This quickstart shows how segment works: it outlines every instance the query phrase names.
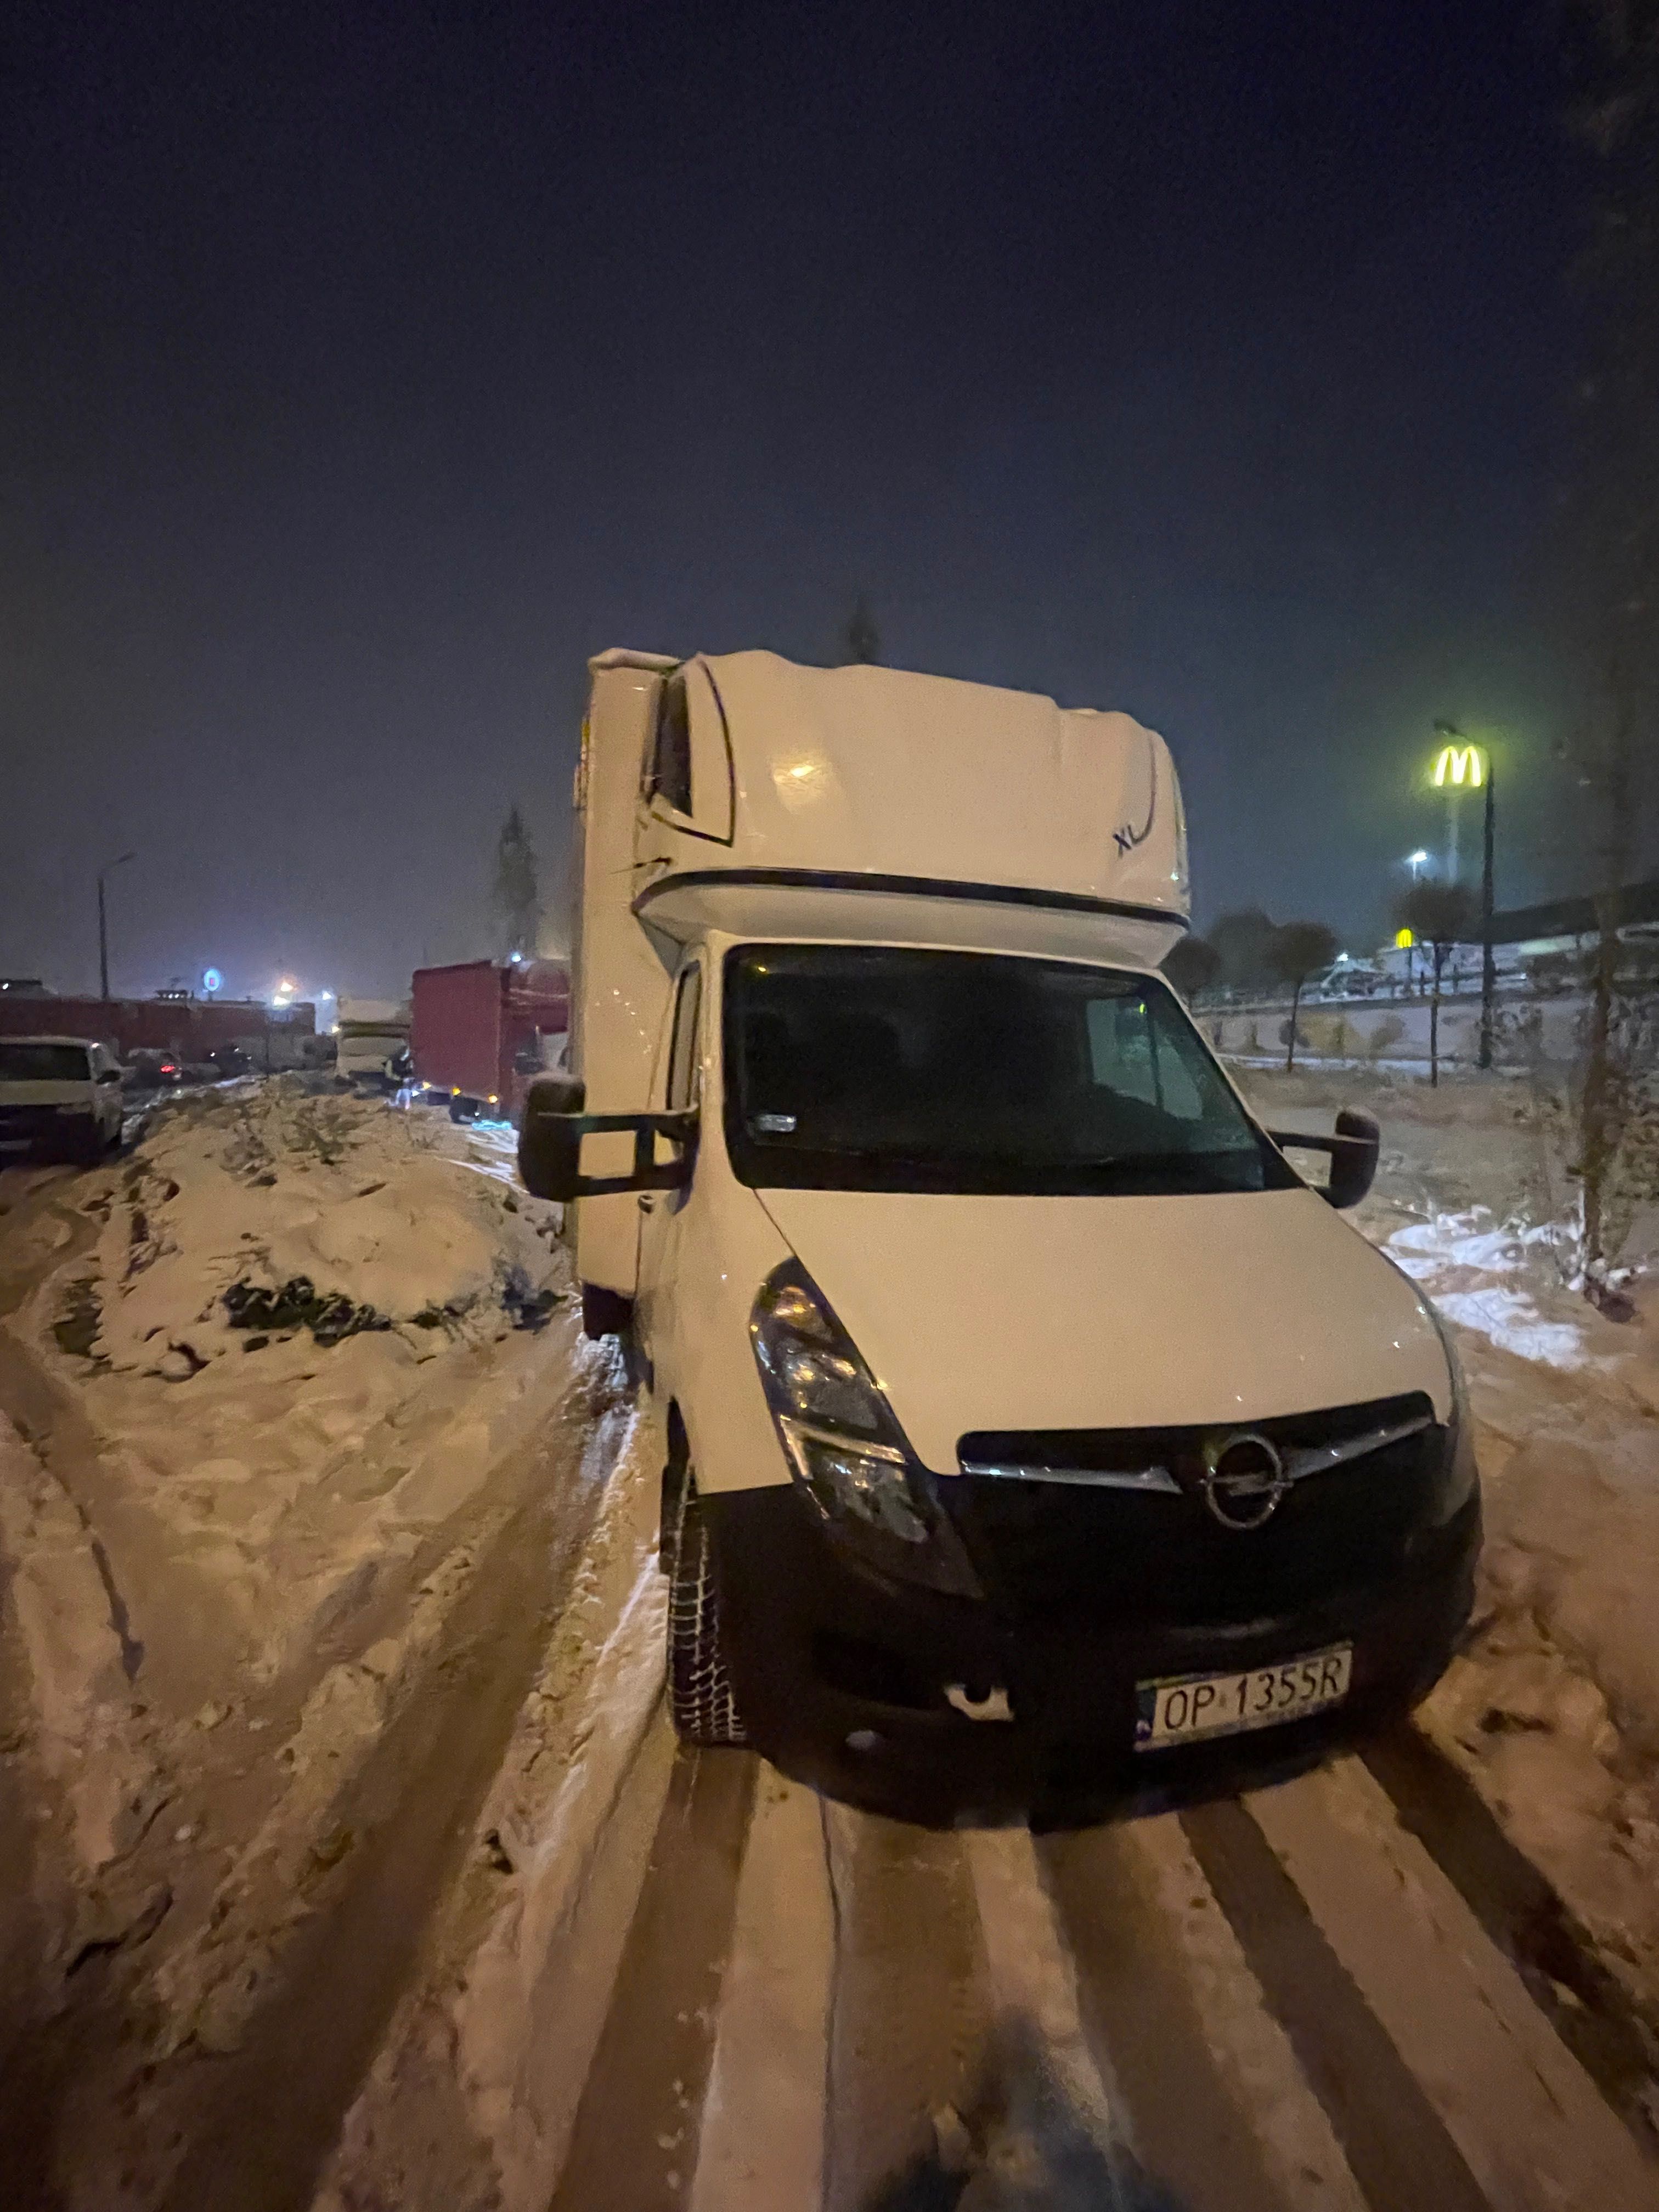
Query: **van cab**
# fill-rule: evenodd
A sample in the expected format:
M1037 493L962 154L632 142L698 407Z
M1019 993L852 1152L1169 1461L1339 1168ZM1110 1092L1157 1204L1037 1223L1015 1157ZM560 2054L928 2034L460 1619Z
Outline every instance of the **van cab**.
M43 1036L0 1038L0 1162L29 1157L93 1160L119 1145L123 1115L121 1073L113 1055L104 1044L70 1037Z
M879 669L801 670L763 653L676 663L632 654L600 659L576 785L583 882L573 974L572 1076L537 1085L526 1111L520 1162L528 1188L566 1200L589 1328L626 1330L665 1428L661 1560L671 1578L668 1681L676 1725L696 1743L752 1743L786 1770L848 1799L923 1816L1183 1785L1301 1756L1420 1697L1443 1668L1469 1609L1480 1521L1471 1437L1453 1352L1418 1289L1340 1217L1375 1171L1376 1123L1346 1114L1329 1138L1276 1137L1261 1127L1156 967L1188 921L1184 823L1168 749L1127 716L1062 712L1049 701ZM1310 1145L1329 1160L1328 1182L1310 1187L1285 1155Z

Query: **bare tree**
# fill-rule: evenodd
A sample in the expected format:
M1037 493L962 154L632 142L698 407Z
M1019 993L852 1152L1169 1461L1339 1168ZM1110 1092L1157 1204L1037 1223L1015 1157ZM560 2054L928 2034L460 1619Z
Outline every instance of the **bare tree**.
M1161 963L1163 972L1182 997L1189 1000L1216 981L1221 968L1220 955L1203 938L1188 934L1179 939Z
M1332 965L1339 948L1335 935L1327 926L1313 921L1292 921L1281 926L1274 933L1267 953L1276 978L1292 986L1292 1007L1290 1020L1285 1066L1287 1072L1293 1068L1300 999L1308 976Z
M880 637L876 620L866 595L860 592L842 635L842 664L879 664L882 657Z
M1272 954L1276 927L1260 908L1221 915L1209 932L1209 941L1221 959L1221 981L1231 988L1248 989L1266 988L1277 980Z
M1456 944L1473 940L1478 928L1479 909L1475 896L1467 885L1424 879L1413 883L1403 892L1396 909L1398 921L1411 932L1415 941L1430 945L1432 963L1430 1028L1431 1085L1438 1087L1438 1028L1443 968L1447 957Z
M498 957L528 957L535 952L540 919L540 907L538 866L533 845L518 805L511 807L497 842L492 894L492 903Z

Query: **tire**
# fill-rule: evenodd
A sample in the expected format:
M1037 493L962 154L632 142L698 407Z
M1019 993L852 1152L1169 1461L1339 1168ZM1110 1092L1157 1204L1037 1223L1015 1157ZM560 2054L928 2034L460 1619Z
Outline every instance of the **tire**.
M718 1586L709 1526L688 1471L669 1565L670 1581L667 1666L670 1710L680 1741L702 1747L742 1747L749 1741L738 1710L721 1642Z
M581 1286L581 1305L584 1335L595 1341L610 1334L626 1338L631 1328L634 1307L632 1300L616 1291L597 1285L584 1283Z

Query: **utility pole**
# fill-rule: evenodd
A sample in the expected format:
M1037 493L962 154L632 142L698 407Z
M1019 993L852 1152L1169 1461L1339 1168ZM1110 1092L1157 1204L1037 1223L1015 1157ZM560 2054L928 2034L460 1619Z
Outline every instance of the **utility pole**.
M1460 789L1467 784L1484 787L1484 824L1481 909L1482 981L1477 1066L1486 1071L1492 1067L1496 977L1493 941L1495 808L1495 766L1490 748L1471 741L1453 724L1441 718L1435 722L1435 733L1443 741L1432 765L1431 781L1435 787L1448 790L1451 805L1453 867L1455 875L1456 805Z
M1481 898L1482 979L1478 1066L1488 1071L1492 1066L1493 1033L1496 975L1493 933L1495 806L1495 767L1489 750L1486 760L1483 864Z
M110 996L106 920L106 877L116 868L133 860L136 854L131 850L106 865L98 872L97 883L100 990L100 999L106 1004Z

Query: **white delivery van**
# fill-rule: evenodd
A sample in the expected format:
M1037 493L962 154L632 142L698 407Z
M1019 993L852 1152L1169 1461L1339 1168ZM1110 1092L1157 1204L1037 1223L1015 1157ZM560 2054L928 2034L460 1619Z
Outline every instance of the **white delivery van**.
M750 1744L834 1794L931 1818L1000 1803L1178 1787L1287 1761L1417 1698L1439 1674L1468 1612L1480 1522L1471 1438L1453 1352L1421 1294L1334 1210L1364 1194L1377 1156L1376 1123L1346 1114L1331 1139L1273 1138L1259 1125L1156 968L1188 920L1186 843L1179 789L1164 742L1123 714L1061 710L1048 699L868 666L809 670L757 651L686 661L613 651L597 659L575 791L579 889L569 1075L532 1089L519 1156L530 1189L566 1200L589 1332L625 1329L666 1427L661 1558L672 1579L669 1665L674 1720L693 1742ZM1283 1149L1310 1143L1331 1156L1326 1190L1303 1182Z
M112 1052L104 1044L65 1036L0 1037L0 1164L29 1157L94 1160L119 1145L123 1124L123 1096L120 1069Z

